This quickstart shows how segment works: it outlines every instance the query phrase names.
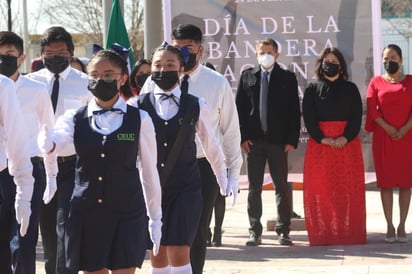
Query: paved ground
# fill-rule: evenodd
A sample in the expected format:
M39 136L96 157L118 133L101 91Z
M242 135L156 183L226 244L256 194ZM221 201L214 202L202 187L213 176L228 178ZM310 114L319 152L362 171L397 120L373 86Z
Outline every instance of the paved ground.
M264 231L263 238L263 245L256 247L246 247L244 244L248 237L248 223L246 211L246 205L247 191L243 189L239 196L238 202L233 208L228 204L224 223L223 246L218 248L209 248L204 273L240 274L251 273L274 273L278 274L299 273L309 274L320 273L371 274L412 273L412 235L411 242L404 244L388 244L383 241L386 227L381 207L379 192L368 184L366 196L367 208L367 245L309 247L306 231L291 231L291 237L296 245L288 247L278 245L273 231ZM275 217L274 192L269 190L263 192L264 210L262 219L264 224ZM294 190L294 211L303 217L303 196L301 190ZM38 248L38 273L43 274L42 249ZM150 261L146 260L142 268L136 273L148 273ZM407 233L412 234L412 215L407 222ZM398 219L397 201L395 198L394 215L395 227Z

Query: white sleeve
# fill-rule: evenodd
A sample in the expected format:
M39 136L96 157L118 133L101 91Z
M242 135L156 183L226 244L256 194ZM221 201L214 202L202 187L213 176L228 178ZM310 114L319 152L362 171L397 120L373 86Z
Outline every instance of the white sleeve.
M238 179L240 174L241 167L243 162L240 143L241 143L241 136L240 131L238 114L232 90L226 78L224 82L222 93L222 103L220 116L219 127L222 137L222 146L223 152L225 156L225 161L228 168L228 177L234 179Z
M61 145L74 142L73 141L74 129L74 116L77 110L73 109L71 109L66 111L63 115L59 116L57 120L53 129L53 133L52 136L53 140L56 145L56 149L59 145Z
M148 113L142 110L139 110L141 119L141 124L138 149L139 150L137 163L138 165L140 177L142 184L146 207L149 218L153 221L161 221L162 216L161 201L161 189L159 175L157 168L157 145L155 131L153 123Z
M226 176L227 172L227 168L224 161L224 155L220 144L218 140L213 133L211 129L210 114L206 104L204 98L199 99L200 112L198 121L196 125L196 132L201 144L206 157L209 162L210 163L216 177L222 177Z
M47 125L48 129L53 129L55 123L55 119L51 102L49 96L47 92L43 92L38 95L42 97L38 100L40 103L40 110L39 108L40 125ZM44 153L43 155L46 174L49 177L56 177L58 172L57 155L56 149L51 153Z
M24 122L20 108L20 106L13 82L11 80L2 77L0 80L1 103L0 112L1 124L3 129L5 152L8 159L8 165L10 174L14 177L14 181L17 186L16 200L20 200L31 201L33 190L34 179L32 176L32 171L33 169L30 158L30 154L28 138L25 132Z

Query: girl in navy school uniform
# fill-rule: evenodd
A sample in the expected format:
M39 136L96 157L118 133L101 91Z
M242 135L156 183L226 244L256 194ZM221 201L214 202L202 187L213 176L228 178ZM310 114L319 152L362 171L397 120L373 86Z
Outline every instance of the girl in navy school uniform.
M191 123L180 151L167 180L162 182L162 202L163 222L161 243L158 256L154 256L151 251L151 273L168 273L191 274L190 255L190 248L195 236L201 213L202 201L200 177L196 156L195 133L199 137L208 160L212 166L215 175L219 184L221 194L226 196L227 188L227 173L222 150L210 129L209 114L204 100L189 94L182 94L179 85L179 77L183 71L183 56L178 48L168 45L163 45L155 50L152 57L151 78L156 84L151 92L140 96L139 101L139 107L147 111L152 118L155 128L157 141L158 169L161 176L166 167L167 160L186 117L186 112L194 109L190 118Z
M39 142L44 151L51 151L60 144L67 142L74 142L77 156L76 171L76 178L66 230L66 255L67 267L75 271L83 270L87 273L108 273L111 269L113 273L130 274L135 272L136 267L141 267L147 249L150 245L148 238L148 229L153 245L153 256L158 253L161 235L161 191L158 173L156 166L156 140L154 128L151 118L145 111L129 106L119 95L120 90L129 89L127 61L113 50L101 50L92 57L88 65L89 84L88 88L95 97L88 105L77 110L69 111L58 120L52 132L45 130L39 135Z

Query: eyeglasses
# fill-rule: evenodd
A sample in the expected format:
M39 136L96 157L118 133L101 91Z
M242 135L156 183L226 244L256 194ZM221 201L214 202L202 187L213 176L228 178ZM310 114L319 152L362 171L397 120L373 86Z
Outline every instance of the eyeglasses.
M60 49L62 50L54 51L47 51L47 50L43 52L43 54L45 57L58 56L67 56L67 53L70 51L67 49Z
M88 75L90 79L96 80L101 79L106 82L112 82L115 78L116 75L122 75L122 73L108 72L100 74L98 73L91 73Z

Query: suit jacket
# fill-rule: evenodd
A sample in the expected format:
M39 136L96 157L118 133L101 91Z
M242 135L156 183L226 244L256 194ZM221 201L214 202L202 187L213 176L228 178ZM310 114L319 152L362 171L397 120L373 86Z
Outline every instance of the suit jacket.
M297 147L300 131L300 106L298 92L297 80L295 74L289 71L282 69L276 62L271 73L269 83L267 116L267 132L265 134L261 127L259 102L260 94L261 70L260 65L244 70L239 81L236 98L236 104L238 110L241 134L241 140L242 144L246 140L265 140L270 143L275 144L289 144Z

